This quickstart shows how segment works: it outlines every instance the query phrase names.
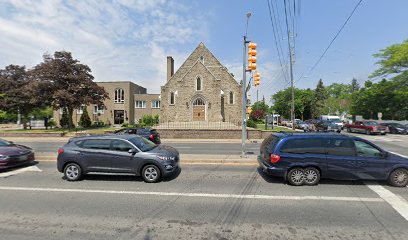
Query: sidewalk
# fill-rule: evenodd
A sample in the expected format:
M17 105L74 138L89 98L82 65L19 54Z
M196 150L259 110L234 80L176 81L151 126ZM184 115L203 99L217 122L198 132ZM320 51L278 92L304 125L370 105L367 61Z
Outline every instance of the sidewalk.
M223 155L201 154L180 154L180 159L181 164L223 164L246 165L257 165L257 155L252 154L248 154L246 158L242 158L238 155ZM35 155L36 161L43 162L56 162L57 157L57 153L48 153L44 152L42 153L36 153Z

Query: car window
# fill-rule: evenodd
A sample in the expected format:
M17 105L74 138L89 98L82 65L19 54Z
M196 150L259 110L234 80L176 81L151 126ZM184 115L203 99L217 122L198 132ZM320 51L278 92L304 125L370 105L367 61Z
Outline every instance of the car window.
M343 156L355 156L354 144L352 140L351 139L331 138L327 139L326 146L326 151L328 155Z
M139 136L135 136L134 138L128 139L128 140L142 151L144 151L142 152L148 151L156 147L157 145L150 141L144 138Z
M121 140L113 140L112 143L112 150L117 151L127 152L135 147L132 146L132 145L125 141Z
M320 138L303 138L301 139L291 139L287 140L281 148L280 152L285 153L290 153L301 154L306 153L321 154L325 154L325 152L323 144L323 140Z
M374 126L378 125L378 123L374 121L368 121L363 123L365 124L363 125L370 126Z
M373 146L365 142L356 140L354 142L356 147L357 155L361 157L374 157L376 158L381 157L381 151Z
M9 142L4 140L0 140L0 146L8 146L13 145L13 144Z
M279 141L280 140L277 136L273 135L271 135L265 139L262 143L260 148L261 154L264 158L268 158L267 157L270 153L274 152L276 145Z
M111 140L107 139L90 139L88 140L84 140L81 145L82 148L93 149L110 150L110 146Z
M136 129L128 129L128 134L136 134Z

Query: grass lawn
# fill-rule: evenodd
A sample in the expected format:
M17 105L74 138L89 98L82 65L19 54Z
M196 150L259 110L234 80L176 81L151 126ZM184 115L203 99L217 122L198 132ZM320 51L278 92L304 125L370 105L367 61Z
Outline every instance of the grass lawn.
M282 131L290 132L294 132L294 130L280 126L274 126L273 129L269 127L269 128L265 130L265 124L257 124L257 129L267 131L279 132Z
M84 132L96 134L101 134L106 132L104 131L111 131L118 130L112 127L101 127L99 128L91 128L87 129L81 128L70 129L60 128L56 128L45 130L47 129L22 129L4 130L0 130L0 132L13 132L32 133L52 133L71 132Z

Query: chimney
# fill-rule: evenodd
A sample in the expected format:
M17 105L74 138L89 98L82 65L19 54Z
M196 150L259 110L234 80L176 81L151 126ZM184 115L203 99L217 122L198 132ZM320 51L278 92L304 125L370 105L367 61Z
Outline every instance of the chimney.
M174 72L174 60L171 56L167 56L167 81L173 76Z

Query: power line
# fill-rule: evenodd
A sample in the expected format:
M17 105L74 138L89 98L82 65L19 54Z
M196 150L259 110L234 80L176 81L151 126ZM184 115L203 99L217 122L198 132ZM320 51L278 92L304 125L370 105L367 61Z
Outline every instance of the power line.
M324 51L317 61L316 62L308 72L307 75L311 75L310 74L317 66L323 58L324 56L342 31L349 21L354 14L357 8L359 7L363 0L359 0L359 1L354 8L346 20L336 34ZM305 72L296 80L298 81L304 76Z
M274 25L274 22L272 16L270 4L269 0L266 0L267 2L269 12L270 16L270 19L273 31L274 38L275 42L275 46L278 54L279 61L281 68L282 72L284 71L283 64L282 65L282 60L278 45L278 41L276 35L275 29L276 21ZM285 72L284 75L285 81L287 81L287 78ZM277 32L277 29L276 30Z

